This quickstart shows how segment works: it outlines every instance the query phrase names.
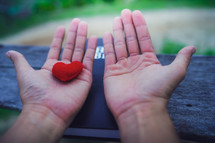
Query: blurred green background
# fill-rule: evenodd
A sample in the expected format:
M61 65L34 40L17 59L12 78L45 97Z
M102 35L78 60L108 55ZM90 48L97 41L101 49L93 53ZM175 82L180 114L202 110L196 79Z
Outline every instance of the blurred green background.
M203 13L204 15L202 21L208 22L210 23L215 22L215 17L211 16L207 16L214 14L215 2L214 0L27 0L29 1L21 0L0 0L0 43L7 44L15 44L8 41L4 38L10 37L27 29L35 26L44 24L50 21L58 21L66 19L71 19L75 17L92 17L98 15L104 15L104 17L108 15L119 15L122 9L127 8L134 10L138 9L139 10L153 13L155 10L159 15L159 11L165 11L168 18L168 11L165 10L170 10L169 14L177 10L179 14L181 8L183 13L185 16L190 14L190 19L192 19L193 13L198 12L196 15ZM168 53L173 54L177 53L178 49L176 48L172 49L171 46L180 46L194 43L194 46L200 46L204 49L197 50L197 54L215 55L214 43L208 38L215 38L214 33L213 27L207 28L207 25L203 27L203 34L209 37L200 37L201 33L196 33L195 35L199 35L196 39L192 39L196 42L186 42L186 39L181 41L177 39L171 38L168 36L164 35L162 41L156 46L159 47L158 53ZM37 39L33 40L37 42L22 42L17 44L32 44L47 45L47 44ZM201 29L203 24L198 26L196 29ZM157 40L153 40L153 32L152 33L152 40L155 41L155 49ZM166 24L167 27L171 21L170 19ZM189 25L192 29L194 23ZM204 14L206 10L209 14ZM186 19L181 19L184 20L187 25ZM202 22L197 21L196 24L200 23ZM190 34L190 37L194 35ZM199 42L196 45L197 40ZM159 24L157 22L157 27ZM195 32L190 32L189 34ZM199 17L200 20L202 17ZM152 29L150 32L154 30ZM99 36L101 37L101 33ZM150 30L150 24L149 27Z
M98 15L100 16L115 15L119 15L121 10L125 8L133 10L137 9L142 11L146 11L146 15L161 13L165 11L167 14L170 9L170 14L175 11L179 11L179 13L185 9L185 13L190 10L196 12L200 12L203 16L200 15L199 19L206 17L208 11L208 17L207 21L202 20L206 23L209 23L209 27L202 25L195 27L200 32L197 32L197 38L191 34L190 37L194 37L194 43L191 39L188 43L193 43L197 48L197 54L206 55L215 55L215 43L212 41L215 41L215 17L213 17L215 10L215 0L0 0L0 43L9 37L21 32L27 29L38 25L42 25L49 21L58 21L66 19L70 19L76 17L85 17L90 18ZM161 45L159 45L160 49L157 53L168 54L175 54L183 47L188 44L182 40L175 38L170 38L171 32L160 36L165 36L162 39ZM17 111L0 108L0 136L11 126L19 114L19 112ZM168 22L172 25L166 25L167 28L174 28L174 23ZM192 23L190 26L190 30L196 25ZM157 38L155 35L153 38L153 28L152 31L152 40ZM179 37L182 35L174 35L174 32L172 37ZM154 25L159 25L160 23L155 22ZM159 26L157 31L156 29L155 32L159 33ZM62 140L62 142L67 142L66 140ZM198 51L198 47L202 47ZM199 20L195 23L198 24ZM86 140L82 141L86 143Z
M74 17L86 16L90 16L100 14L120 13L121 9L128 8L132 10L138 9L141 10L152 10L174 8L182 8L186 7L191 8L215 8L215 0L26 0L0 0L0 31L0 38L5 36L22 30L28 27L50 20L56 20Z

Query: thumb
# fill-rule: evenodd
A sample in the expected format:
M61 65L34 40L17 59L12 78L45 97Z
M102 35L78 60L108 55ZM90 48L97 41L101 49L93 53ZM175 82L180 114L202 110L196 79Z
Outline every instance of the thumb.
M183 76L185 76L188 66L189 66L192 55L196 52L196 48L192 46L187 46L189 47L186 47L180 50L177 55L174 61L173 61L171 65L175 67L175 68L179 70L176 71L180 72Z
M24 56L20 53L16 51L8 51L6 54L6 55L13 63L16 70L17 74L19 73L23 73L28 70L31 70L32 68L26 60Z

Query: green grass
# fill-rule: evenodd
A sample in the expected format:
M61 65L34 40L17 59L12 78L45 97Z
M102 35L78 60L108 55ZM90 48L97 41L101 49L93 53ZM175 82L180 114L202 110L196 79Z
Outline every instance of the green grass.
M176 54L180 51L179 50L186 46L186 44L178 42L176 42L172 40L168 39L164 39L164 40L160 53L163 54ZM196 54L199 55L215 56L215 49L210 47L206 47L205 50L204 50L200 52L197 50Z
M202 54L205 55L210 56L214 56L215 54L215 49L213 48L209 48L211 47L207 48L208 49L204 50Z
M0 136L4 134L13 123L16 118L17 118L20 113L20 111L7 109L0 108Z
M10 116L18 116L20 113L21 112L16 110L6 109L0 108L0 120L8 120L8 119L12 117Z
M159 53L166 54L177 54L181 48L185 47L185 44L169 40L170 39L164 39L163 44L161 50L161 52Z
M85 16L99 15L104 14L109 14L116 13L120 14L120 11L125 8L128 8L132 10L138 9L141 10L153 10L158 9L177 8L181 8L185 7L192 8L210 8L215 7L215 1L211 0L177 0L173 1L163 0L164 1L158 0L134 0L134 1L130 3L122 2L122 0L116 0L115 2L111 3L106 3L98 1L97 3L84 6L80 7L62 8L58 8L53 11L49 12L35 13L30 16L26 18L15 17L8 21L1 15L0 16L0 38L10 35L32 26L46 22L52 20L56 20L70 18Z

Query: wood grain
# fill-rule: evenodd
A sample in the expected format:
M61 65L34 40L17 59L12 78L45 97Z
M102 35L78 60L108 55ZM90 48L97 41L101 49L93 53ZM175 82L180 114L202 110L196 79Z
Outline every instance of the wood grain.
M182 139L200 142L215 142L215 56L193 56L191 63L188 69L187 75L185 79L174 92L172 96L168 107L170 115L179 134ZM10 60L8 60L5 56L6 51L11 50L16 50L22 53L26 58L29 62L32 67L36 69L40 69L44 62L48 53L49 47L43 46L21 46L5 45L1 45L0 48L0 106L6 108L18 109L21 110L22 104L19 95L19 91L16 79L16 73ZM115 130L117 129L115 122L111 114L107 108L102 90L101 88L99 97L93 97L94 95L89 95L85 105L81 111L80 116L77 116L78 120L73 123L70 128L74 127L79 128L81 125L81 128L93 128L102 129L107 128ZM103 110L105 118L102 123L98 127L96 123L94 128L93 122L99 122L99 118L98 120L93 113L91 117L88 112L94 112L95 110L88 109L89 107L94 108L101 105L103 106ZM102 88L102 77L103 73L97 73L96 68L100 66L104 69L103 60L95 60L94 73L94 78L97 78L99 83L101 83L100 87ZM171 63L174 59L176 55L157 55L162 64L165 65ZM98 105L96 99L99 99L103 104ZM101 38L98 44L102 45ZM95 82L93 88L97 86ZM68 131L67 136L71 134ZM95 106L88 104L92 104L95 103ZM96 93L95 89L91 89ZM114 137L111 139L115 139L118 137ZM100 109L97 113L102 111ZM93 94L93 92L89 93ZM92 97L92 99L88 99Z

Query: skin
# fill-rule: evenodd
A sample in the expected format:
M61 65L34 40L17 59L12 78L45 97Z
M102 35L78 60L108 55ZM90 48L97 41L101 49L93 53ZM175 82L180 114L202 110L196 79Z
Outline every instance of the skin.
M134 143L149 142L151 143L156 142L180 142L167 110L167 105L170 97L173 91L184 78L192 55L195 51L194 47L190 46L183 48L178 54L176 58L170 65L162 66L156 56L148 30L146 23L141 12L139 11L134 11L133 14L130 10L126 9L121 12L121 17L115 17L113 24L113 37L111 33L105 33L103 37L104 50L105 54L105 63L104 86L106 101L116 120L120 129L121 141L127 143L136 142Z
M71 123L75 116L82 106L89 92L92 82L92 70L95 51L97 43L97 38L94 36L90 37L85 55L84 54L87 35L87 26L86 22L82 22L78 19L74 19L71 23L68 33L61 60L59 58L61 48L65 33L65 27L59 27L54 36L46 61L41 69L42 70L34 70L28 63L22 54L15 51L10 51L5 55L12 60L16 69L18 82L20 91L20 96L22 101L23 107L21 114L14 125L12 126L2 138L1 141L6 143L13 142L58 142L67 126ZM78 77L69 82L61 82L53 76L51 71L54 64L58 62L70 63L72 61L79 61L83 63L83 70Z
M174 143L180 142L167 110L167 105L170 97L173 91L184 78L192 55L195 51L194 47L190 46L183 48L178 54L174 61L169 66L162 66L156 56L148 30L146 23L140 11L132 11L126 9L121 12L121 17L115 17L113 25L113 37L111 33L105 33L103 39L105 58L104 89L106 101L116 120L119 128L122 142L127 143L157 142ZM20 91L20 95L23 105L23 110L15 123L3 136L0 141L5 143L18 142L25 142L38 143L43 142L50 143L59 141L63 133L67 127L72 121L82 106L90 89L92 82L92 69L97 40L95 36L90 37L85 55L84 50L87 34L87 24L78 19L74 19L71 24L62 57L61 62L68 63L72 61L79 61L83 63L84 68L81 74L75 79L70 82L63 83L52 76L51 70L54 64L59 62L59 56L65 32L63 27L58 28L52 42L46 61L41 70L33 70L22 54L15 51L10 51L5 55L13 61L17 74L17 78Z

